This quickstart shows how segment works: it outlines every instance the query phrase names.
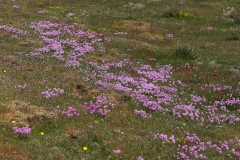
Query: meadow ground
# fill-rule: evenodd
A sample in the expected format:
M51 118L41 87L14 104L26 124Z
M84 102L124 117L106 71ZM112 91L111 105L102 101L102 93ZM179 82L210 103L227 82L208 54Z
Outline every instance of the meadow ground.
M98 0L0 0L0 126L0 159L53 159L90 160L123 159L152 160L159 159L163 160L180 159L215 159L220 160L240 158L240 45L240 2L235 0L208 1L204 0L138 0L132 1Z

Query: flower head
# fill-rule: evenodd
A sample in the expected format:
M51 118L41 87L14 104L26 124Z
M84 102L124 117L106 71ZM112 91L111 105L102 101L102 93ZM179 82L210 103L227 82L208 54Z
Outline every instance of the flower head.
M116 154L120 154L121 152L121 150L119 149L117 150L113 150L113 153Z
M139 155L138 160L144 160L144 158L140 156Z
M88 150L88 149L85 145L83 148L84 151Z
M68 13L66 17L69 18L75 15L73 14L75 13L69 13L69 15Z
M13 5L12 8L17 9L21 8L20 7L19 5Z

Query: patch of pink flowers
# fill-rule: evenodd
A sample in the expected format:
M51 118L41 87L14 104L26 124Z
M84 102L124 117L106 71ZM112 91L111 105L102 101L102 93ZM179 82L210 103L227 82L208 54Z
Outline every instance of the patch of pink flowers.
M20 89L22 89L26 88L27 85L25 84L23 85L16 85L13 87Z
M29 125L25 125L27 126L21 128L19 127L13 127L14 133L25 134L29 134L31 131L31 127L30 129Z
M39 14L44 14L46 12L43 10L38 11Z
M210 150L217 153L221 155L225 153L228 157L240 157L239 151L235 151L237 147L238 149L240 140L229 140L221 141L217 143L213 143L212 141L203 141L195 134L191 134L188 132L182 130L181 128L177 127L175 131L172 132L176 132L179 134L183 133L183 135L178 137L182 137L180 138L176 138L174 134L168 138L168 134L155 134L154 136L154 140L161 139L162 143L163 146L167 146L169 142L173 143L169 145L171 145L175 144L177 147L176 152L175 156L174 154L175 159L208 159L208 157L202 153L206 151Z
M59 108L61 107L57 106L57 108L58 108L60 113L64 115L67 115L67 117L80 116L80 113L77 112L76 108L69 106L67 110L65 111L63 110L62 112Z
M69 13L69 15L68 13L66 17L69 18L75 15L73 14L75 13Z
M6 31L11 33L15 33L19 35L26 35L29 33L26 31L24 31L17 28L11 27L6 25L2 25L1 27L0 25L0 29L4 29Z
M20 7L20 5L13 5L12 8L17 9L21 8Z
M55 97L59 95L59 94L63 94L64 92L64 90L60 88L52 88L54 89L49 89L46 91L41 92L41 94L45 96L46 99L47 97L47 99L51 97Z
M91 114L94 114L96 112L103 116L105 116L110 112L109 107L114 108L114 105L111 100L108 100L107 97L103 96L102 97L101 95L96 97L97 101L95 102L89 101L91 102L84 102L83 107L84 108Z
M119 149L115 150L113 150L113 153L116 154L120 154L121 152L121 150Z
M35 49L25 56L43 59L46 57L49 57L49 53L52 53L51 57L65 62L65 67L72 67L76 68L80 66L82 61L82 58L85 54L95 52L95 48L92 46L95 44L101 48L99 52L106 52L102 46L103 41L104 41L103 37L98 36L98 34L94 32L90 32L81 30L76 30L76 24L70 25L65 24L53 23L49 21L42 21L38 22L32 22L30 26L35 32L39 34L39 38L46 44L43 47ZM89 42L84 42L80 43L75 40L70 40L66 37L75 37L79 39L84 39ZM74 16L70 12L68 16ZM64 50L68 47L68 51Z
M134 110L134 113L137 115L139 115L143 118L150 118L153 116L151 114L147 114L144 110Z

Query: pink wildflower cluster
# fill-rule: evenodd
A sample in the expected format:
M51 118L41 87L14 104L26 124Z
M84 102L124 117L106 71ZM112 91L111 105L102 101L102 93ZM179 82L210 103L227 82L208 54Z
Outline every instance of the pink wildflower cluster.
M58 106L56 107L60 110L58 111L62 113L61 114L69 116L67 117L80 116L80 113L77 112L76 108L74 108L70 106L68 108L66 111L62 111L58 108L61 108Z
M131 60L125 59L124 60L117 62L108 62L108 63L106 62L100 65L100 67L97 63L93 62L91 62L91 61L87 63L98 70L104 70L106 71L110 69L111 68L121 68L127 66L125 65L133 64L129 61Z
M173 38L173 34L166 34L167 37L172 38Z
M17 9L21 8L20 7L20 5L13 5L12 8Z
M191 120L198 120L199 115L200 113L199 109L196 109L195 106L191 105L176 105L172 110L174 116L176 116L180 118L183 116L184 117L188 116L188 118L189 116Z
M91 113L89 114L94 114L96 112L103 116L105 116L111 111L107 108L109 108L109 106L113 108L114 108L114 104L104 96L98 96L96 97L97 101L95 102L90 101L88 104L88 102L84 102L83 107L84 108L88 111Z
M39 14L44 14L46 12L43 10L38 11Z
M21 128L19 127L13 127L14 133L27 134L29 134L31 132L31 128L29 128L29 125L25 125L27 126Z
M65 24L53 23L49 21L42 21L38 22L32 22L30 28L34 29L39 35L40 39L45 42L44 46L40 48L37 48L33 51L28 54L25 56L40 58L42 59L48 56L44 55L48 53L53 53L51 57L53 57L59 60L64 61L66 62L65 66L68 67L72 66L73 68L79 67L83 56L88 53L92 53L96 49L92 45L96 44L99 46L101 46L103 42L104 38L101 34L98 34L94 32L88 32L81 30L76 30L76 25L78 24L69 25ZM66 38L62 38L64 37L75 37L79 39L84 39L84 42L79 42L76 40L70 40ZM102 49L98 52L105 52L104 48L99 47ZM69 17L73 16L73 14L69 13L68 15ZM68 51L65 50L65 48L68 48Z
M134 110L134 113L137 115L139 115L143 118L150 118L153 116L151 114L147 114L144 110Z
M222 142L219 142L219 144L215 144L210 141L205 142L200 139L196 134L190 134L189 132L183 131L184 135L186 135L181 138L177 138L173 135L169 137L165 134L156 134L154 135L154 139L161 139L162 143L162 145L166 145L167 143L171 142L171 146L174 143L177 147L175 156L174 154L175 159L183 159L185 160L194 158L197 159L208 159L208 157L202 153L208 150L215 151L219 154L223 154L224 153L230 157L235 156L240 157L239 151L235 151L237 150L234 148L238 148L240 145L240 140L226 140ZM178 134L183 132L181 130L178 126L176 129L178 133ZM232 155L229 154L231 151Z
M46 95L45 96L47 99L51 97L55 97L59 95L59 94L63 94L64 92L64 90L59 88L55 88L51 89L46 90L48 91L41 92L42 95Z
M202 90L207 90L209 88L213 90L214 92L218 92L222 91L231 90L232 88L232 86L228 86L224 85L220 86L222 85L207 84L203 84L205 85L198 84L199 89Z
M0 29L3 29L7 31L7 32L14 33L20 35L27 35L28 33L29 32L25 31L12 27L6 26L8 25L2 25L4 26L0 26Z
M138 160L144 160L144 158L140 156L139 155Z
M89 62L90 66L96 68L89 74L87 74L88 70L85 71L88 76L88 79L97 79L96 84L109 89L113 89L119 92L123 92L131 97L135 101L152 110L160 112L171 112L175 116L182 118L188 118L193 121L198 121L202 123L219 123L228 122L232 124L240 120L235 113L229 114L226 106L231 107L229 106L235 107L240 104L239 98L233 98L231 94L225 94L229 99L224 99L220 101L216 101L210 102L205 97L197 95L193 93L187 93L185 94L184 90L186 90L188 86L179 80L174 80L172 77L172 73L171 71L173 67L171 65L161 66L157 64L155 69L148 65L131 66L133 65L131 61L125 59L125 60L118 63L104 63L100 65L94 62ZM131 68L131 72L129 73L122 71L117 71L112 69L116 66L120 68L124 68L128 69ZM192 69L197 70L197 66L190 66L190 64L183 65L188 69ZM220 85L208 85L214 88L212 92L217 92L220 90L215 87ZM223 87L219 87L223 90L227 89L231 89L231 86L227 86ZM183 95L184 95L185 99L185 104L182 99ZM131 77L131 73L136 75ZM121 63L125 65L116 65ZM224 111L226 113L218 112L220 111Z
M141 65L139 69L133 68L133 72L138 73L139 77L132 77L125 72L121 71L118 73L108 73L108 66L104 69L96 64L92 67L96 67L97 70L102 69L101 72L95 74L95 76L102 79L96 81L96 84L100 85L106 88L114 89L118 91L124 92L129 95L134 99L140 102L145 106L152 110L165 111L169 110L163 108L162 105L169 105L172 101L170 93L176 92L176 88L160 85L162 86L154 84L159 81L163 83L167 82L170 77L171 73L171 66L165 66L154 69L148 65L144 65L146 66ZM125 67L131 66L131 63L127 63ZM153 100L153 99L157 99L157 102ZM94 78L93 76L92 74L92 78Z
M169 137L165 134L155 134L154 137L154 139L158 139L158 138L162 140L163 140L163 144L167 143L169 140L169 143L171 139L171 143L176 143L175 136L173 135L168 138Z
M119 32L117 31L113 34L118 35L126 35L128 33L126 32Z
M26 88L27 85L25 84L23 85L16 85L13 87L20 89L22 89Z
M116 154L120 154L121 152L121 150L119 149L115 150L113 150L113 153Z
M66 17L69 18L75 15L73 14L75 13L69 13L69 15L68 13Z

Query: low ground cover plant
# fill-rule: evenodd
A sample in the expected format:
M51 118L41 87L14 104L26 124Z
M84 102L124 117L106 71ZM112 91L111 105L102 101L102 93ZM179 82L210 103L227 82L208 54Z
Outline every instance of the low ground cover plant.
M2 0L0 3L3 16L0 20L0 67L1 71L0 106L0 159L136 159L140 160L153 159L240 159L240 129L239 125L240 117L240 85L239 54L235 51L240 50L237 38L226 38L226 33L238 33L239 27L237 23L223 22L219 17L219 13L212 10L213 6L219 8L235 2L204 2L204 5L196 1L175 2L163 1L138 1L134 2L122 1L67 1L63 0L55 1L16 0L12 1ZM176 10L170 10L161 17L159 13L164 13L165 7L176 6ZM176 41L183 42L189 42L190 46L180 46L176 48ZM194 14L188 19L189 13Z

